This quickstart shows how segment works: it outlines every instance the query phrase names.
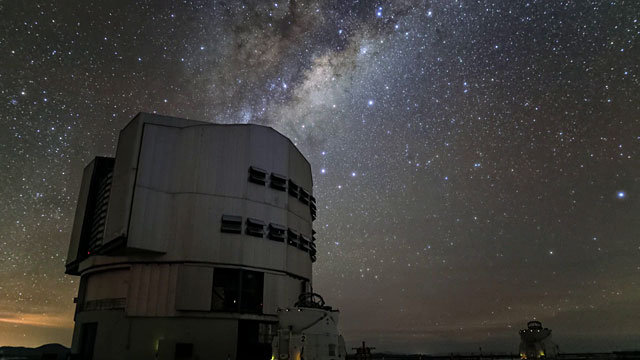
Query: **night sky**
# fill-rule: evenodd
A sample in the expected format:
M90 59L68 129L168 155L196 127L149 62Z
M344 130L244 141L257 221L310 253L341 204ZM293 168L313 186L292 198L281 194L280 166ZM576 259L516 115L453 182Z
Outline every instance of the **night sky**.
M0 0L0 345L70 344L78 278L64 275L64 265L83 167L96 155L113 156L119 130L141 111L220 123L255 123L271 126L292 139L312 164L318 209L318 260L314 265L314 289L342 312L341 327L349 348L365 339L379 350L404 352L517 351L518 331L534 318L551 328L561 351L619 350L637 348L640 341L640 4L635 0L600 1L450 0L414 1L144 1L83 1L69 2Z

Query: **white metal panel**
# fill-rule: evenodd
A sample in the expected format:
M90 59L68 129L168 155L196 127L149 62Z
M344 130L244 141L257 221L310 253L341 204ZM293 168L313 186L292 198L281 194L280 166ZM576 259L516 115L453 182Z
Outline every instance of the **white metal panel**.
M175 230L174 201L174 197L170 194L142 187L138 187L136 190L134 203L132 209L131 222L127 245L131 248L161 252L166 252L169 243L175 242L176 233Z
M270 273L264 273L263 302L263 314L269 314L276 315L278 307L278 298L280 291L280 278L283 276L279 275Z
M84 168L82 180L77 202L71 237L66 263L69 264L77 260L82 233L82 229L84 224L84 220L92 177L95 167L95 159Z
M124 298L128 297L129 279L129 269L117 269L93 273L88 275L84 300L86 301L117 298Z
M161 284L160 279L162 272L165 267L161 265L153 265L149 266L150 270L149 279L149 290L147 300L147 310L145 314L147 316L159 316L157 310L158 304L160 297L160 293L165 291L160 290L166 287L166 284Z
M199 161L202 171L198 180L197 192L202 193L216 194L239 198L244 196L248 182L248 129L235 126L223 126L219 125L200 128L195 128L190 131L198 131L203 138L198 154Z
M279 133L270 128L255 126L250 129L250 156L251 162L258 166L268 170L270 172L274 172L288 176L288 159L290 155L289 140Z
M175 303L177 272L178 264L164 264L136 264L131 267L131 278L126 312L130 316L170 316L175 313Z
M142 121L139 114L120 133L116 154L115 164L105 228L105 236L103 244L107 244L114 240L127 235L131 203L133 196L137 165L139 146L142 129Z
M179 274L180 265L172 264L169 268L168 285L166 308L166 312L167 316L171 316L175 315L176 304L177 294L177 286Z
M289 195L288 209L293 213L303 220L310 227L312 222L311 217L310 208L308 204L304 204L300 201L290 196Z
M153 267L149 265L143 265L142 268L140 281L140 288L138 300L139 301L140 315L144 316L149 314L149 297L156 295L150 292L151 286L151 274L153 270Z
M178 277L176 307L177 310L190 311L209 311L211 308L211 301L213 281L213 268L201 266L184 265L179 268Z
M313 183L311 175L311 171L310 164L291 142L289 145L289 176L300 186L311 192L312 191Z
M135 315L139 313L139 290L141 282L141 277L142 265L132 265L131 270L131 274L129 291L129 295L127 300L127 304L126 311L127 315Z
M180 129L173 127L163 126L152 124L145 124L143 137L139 156L138 171L136 185L162 191L174 191L173 187L175 183L176 175L174 165L174 156L179 139Z
M104 244L123 236L127 236L130 216L131 203L133 200L134 188L136 181L138 166L138 159L143 130L148 125L157 124L175 127L203 124L201 122L143 113L139 113L121 132L118 141L112 186L107 215Z
M201 144L209 139L203 137L201 131L209 126L195 126L181 129L168 128L164 131L171 131L176 138L175 144L169 150L171 153L171 167L170 171L173 178L171 191L179 193L211 193L206 191L200 191L197 186L201 178L209 178L208 174L204 173L201 168L201 157L210 158L211 154L202 154Z

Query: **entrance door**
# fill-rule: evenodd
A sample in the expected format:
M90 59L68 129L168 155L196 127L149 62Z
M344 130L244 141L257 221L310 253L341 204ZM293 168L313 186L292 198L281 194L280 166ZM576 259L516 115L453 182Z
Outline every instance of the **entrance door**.
M86 360L93 360L94 349L97 331L97 322L92 323L88 323L82 324L81 331L81 340L80 349L81 359Z
M271 333L272 325L271 323L247 320L239 320L238 328L237 349L237 360L269 360L271 357L271 341L273 337Z

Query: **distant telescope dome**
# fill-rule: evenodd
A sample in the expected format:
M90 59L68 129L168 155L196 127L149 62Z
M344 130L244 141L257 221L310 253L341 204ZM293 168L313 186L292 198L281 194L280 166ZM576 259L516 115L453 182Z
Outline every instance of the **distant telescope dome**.
M551 339L551 330L543 327L541 322L536 320L527 322L527 329L520 330L519 332L521 339L519 348L519 352L521 359L553 359L557 358L558 352L558 347Z
M528 329L542 329L542 323L538 321L529 321L527 325Z

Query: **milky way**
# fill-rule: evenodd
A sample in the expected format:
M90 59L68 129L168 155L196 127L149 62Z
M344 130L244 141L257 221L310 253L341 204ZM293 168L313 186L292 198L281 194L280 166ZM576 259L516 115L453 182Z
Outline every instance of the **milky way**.
M37 345L48 342L70 343L77 279L62 275L82 169L96 155L113 156L119 130L140 110L219 123L256 123L272 126L292 139L311 162L319 208L316 223L319 255L314 267L314 289L342 312L341 327L350 347L365 339L380 350L438 352L488 350L516 351L519 339L516 331L534 317L553 330L561 351L611 350L637 347L640 336L640 225L640 3L636 1L523 1L409 0L403 1L237 2L63 2L6 1L0 4L0 173L0 345Z

